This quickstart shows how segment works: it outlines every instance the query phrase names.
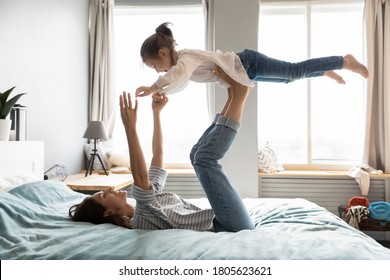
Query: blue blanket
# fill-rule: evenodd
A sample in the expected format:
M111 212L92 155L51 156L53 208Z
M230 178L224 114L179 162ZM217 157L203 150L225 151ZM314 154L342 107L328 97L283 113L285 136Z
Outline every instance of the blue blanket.
M61 182L38 181L19 186L7 192L0 193L0 259L84 259L88 260L105 259L254 259L390 259L390 250L382 246L370 237L348 225L341 219L315 204L303 199L243 199L256 223L256 229L234 233L223 232L219 233L172 229L157 231L131 230L109 224L95 225L88 223L70 221L67 216L69 207L81 201L85 195L71 190ZM205 199L199 199L200 206L208 203Z

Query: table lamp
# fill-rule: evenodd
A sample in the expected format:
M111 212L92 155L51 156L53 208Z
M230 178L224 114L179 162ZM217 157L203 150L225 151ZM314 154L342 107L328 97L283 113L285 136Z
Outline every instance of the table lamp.
M105 127L104 122L100 121L90 121L86 130L84 134L83 138L93 139L94 141L94 148L92 151L91 156L88 163L87 168L85 175L86 178L89 172L89 175L93 174L92 173L94 162L96 157L97 157L101 164L104 170L106 175L108 176L108 174L101 158L98 152L97 147L97 141L101 139L108 139L108 134Z

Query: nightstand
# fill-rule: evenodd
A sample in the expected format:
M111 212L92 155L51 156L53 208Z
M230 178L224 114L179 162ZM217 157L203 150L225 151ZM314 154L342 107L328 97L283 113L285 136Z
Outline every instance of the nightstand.
M115 190L119 190L130 186L133 182L133 178L131 174L116 174L102 175L95 173L85 177L85 173L80 173L74 174L68 176L64 182L68 187L75 191L76 191L88 194L92 194L99 191L103 191L112 186Z

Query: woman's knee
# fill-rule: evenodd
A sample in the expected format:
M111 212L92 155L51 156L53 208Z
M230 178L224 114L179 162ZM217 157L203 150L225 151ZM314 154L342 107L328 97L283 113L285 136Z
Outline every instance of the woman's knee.
M190 161L192 165L193 166L194 166L195 158L195 156L199 148L199 146L198 145L194 145L191 150L190 153L189 158L190 156Z
M195 153L191 154L192 157L191 160L193 166L199 166L210 165L213 160L212 153L208 152L203 149L197 149Z

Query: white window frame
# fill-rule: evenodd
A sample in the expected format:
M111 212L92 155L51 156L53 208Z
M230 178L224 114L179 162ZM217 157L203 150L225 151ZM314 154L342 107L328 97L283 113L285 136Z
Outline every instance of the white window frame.
M307 131L307 155L306 164L297 164L291 163L287 164L283 164L284 168L288 170L336 170L334 171L343 170L349 170L356 163L343 163L337 164L338 163L328 164L314 164L312 157L312 142L311 105L312 88L308 79L307 84L307 125L306 123ZM299 6L301 7L306 6L306 11L307 27L306 31L307 43L306 47L307 49L307 57L311 57L311 39L312 41L311 32L311 6L319 4L335 4L339 5L356 4L364 4L364 0L341 0L339 1L323 0L299 1L281 0L261 0L259 5L260 9L263 7L276 6L284 7L289 6ZM288 11L294 12L294 7ZM364 94L366 90L366 87L364 87ZM259 143L260 146L265 143ZM358 158L356 162L360 163ZM259 15L261 16L261 10ZM363 156L363 149L362 154Z

